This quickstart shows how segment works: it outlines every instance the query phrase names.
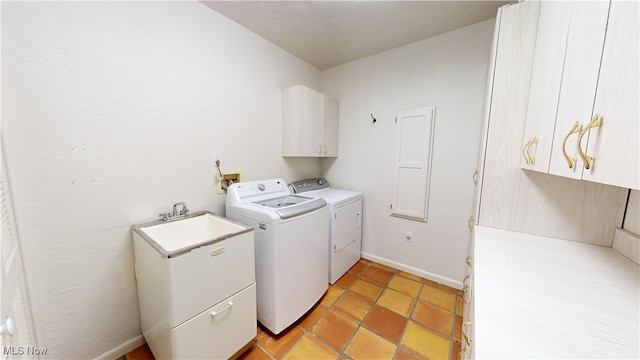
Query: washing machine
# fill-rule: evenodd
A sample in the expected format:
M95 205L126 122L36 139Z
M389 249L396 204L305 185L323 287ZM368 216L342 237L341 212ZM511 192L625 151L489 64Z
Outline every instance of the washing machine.
M251 181L232 184L227 190L226 217L253 227L255 244L255 261L258 321L273 333L278 334L292 324L314 306L327 290L329 220L328 206L324 199L307 195L292 194L283 179L269 179L271 180Z
M322 198L329 204L329 268L328 277L329 283L333 284L355 264L361 258L363 196L361 192L351 191L331 188L326 178L313 178L290 183L293 193Z

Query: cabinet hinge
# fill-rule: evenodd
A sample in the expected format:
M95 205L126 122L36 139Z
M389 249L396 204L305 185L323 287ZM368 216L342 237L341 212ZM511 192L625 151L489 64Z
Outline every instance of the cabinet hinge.
M395 123L399 122L396 120L398 120L396 116L395 119Z
M390 209L392 209L392 204L390 204Z

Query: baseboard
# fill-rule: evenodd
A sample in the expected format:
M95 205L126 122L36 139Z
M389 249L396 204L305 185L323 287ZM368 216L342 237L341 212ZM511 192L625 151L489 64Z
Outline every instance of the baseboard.
M617 228L615 231L615 233L612 247L617 251L624 256L628 258L640 266L640 236L623 229Z
M146 343L146 342L142 334L132 339L127 341L119 346L104 353L96 358L96 360L109 360L118 359L124 355L132 351Z
M462 290L463 286L462 282L458 281L435 274L424 271L420 269L397 262L368 253L364 252L361 252L361 257L396 269L401 270L406 272L435 282L441 284L460 290Z

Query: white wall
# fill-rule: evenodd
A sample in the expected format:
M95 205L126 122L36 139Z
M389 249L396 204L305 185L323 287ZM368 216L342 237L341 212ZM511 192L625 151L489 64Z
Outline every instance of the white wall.
M465 267L464 263L469 241L468 218L472 215L475 189L471 178L477 166L489 56L495 21L490 20L324 71L321 76L321 91L340 99L339 155L337 159L323 160L323 170L332 187L357 190L364 192L363 256L444 283L461 288ZM433 156L428 221L424 223L389 216L392 193L396 128L394 117L398 111L423 106L436 106ZM413 242L405 243L405 231L411 231ZM371 125L371 112L377 118L375 125Z
M280 153L280 89L299 83L318 89L321 72L197 2L2 2L2 135L28 277L39 315L35 322L45 336L41 344L28 344L49 347L49 358L92 358L108 352L140 335L130 225L155 220L160 212L168 211L174 202L185 201L192 211L207 209L223 214L225 197L214 192L213 152L221 152L223 171L241 171L245 180L280 177L288 181L321 175L319 160L281 158Z

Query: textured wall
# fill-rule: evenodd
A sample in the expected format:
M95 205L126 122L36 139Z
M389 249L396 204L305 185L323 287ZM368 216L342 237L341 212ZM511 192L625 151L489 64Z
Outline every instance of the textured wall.
M476 169L480 143L485 90L490 50L495 21L490 20L324 71L321 77L323 92L340 99L340 155L336 160L323 160L323 172L334 187L364 191L363 250L365 256L450 285L460 287L464 276L464 261L469 243L468 218L472 215L475 190L471 176ZM398 111L423 106L436 106L430 196L427 223L391 217L389 207L392 200L396 130L394 118ZM405 243L405 231L412 231L412 243ZM371 125L371 112L377 118L375 125Z
M280 89L299 83L318 88L319 71L197 2L2 2L2 130L19 231L36 311L36 323L44 337L39 345L49 347L49 358L92 358L107 352L140 335L130 225L154 220L176 201L185 201L193 212L205 209L223 213L225 197L214 192L213 152L221 152L223 171L241 171L245 180L282 177L287 181L320 175L320 161L305 159L284 160L280 155Z

